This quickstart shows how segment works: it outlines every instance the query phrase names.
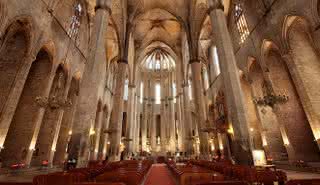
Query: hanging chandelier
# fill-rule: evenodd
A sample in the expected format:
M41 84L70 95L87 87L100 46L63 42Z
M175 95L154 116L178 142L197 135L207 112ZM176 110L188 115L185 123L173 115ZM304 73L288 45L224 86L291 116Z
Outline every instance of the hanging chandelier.
M257 105L262 106L267 106L274 107L274 105L279 104L283 104L287 102L288 102L289 98L288 96L284 94L282 95L276 95L272 93L268 93L268 94L262 97L257 97L253 98L253 102Z
M276 104L283 104L289 101L289 96L283 93L284 94L280 94L276 95L274 92L272 87L269 83L265 82L263 87L265 91L265 95L262 97L254 97L253 100L254 104L258 105L259 106L269 106L273 108Z

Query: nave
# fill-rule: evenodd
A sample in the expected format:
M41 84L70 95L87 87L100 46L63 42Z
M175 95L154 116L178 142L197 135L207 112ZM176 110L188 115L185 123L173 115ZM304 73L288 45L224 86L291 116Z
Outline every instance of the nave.
M31 179L26 176L18 178L18 174L13 175L11 179L7 177L0 176L0 185L58 185L121 185L249 185L258 184L271 185L275 184L284 185L316 185L320 184L320 174L305 173L304 177L300 172L288 177L283 170L231 164L231 162L226 160L216 161L193 160L183 161L177 163L170 159L170 160L155 162L151 160L129 160L117 162L95 161L91 161L88 168L75 168L67 170L54 172L47 174L37 175Z
M320 0L11 0L0 0L0 183L19 182L38 184L117 183L129 185L164 183L193 184L209 183L272 184L291 184L290 180L312 179L301 184L317 183L320 167Z

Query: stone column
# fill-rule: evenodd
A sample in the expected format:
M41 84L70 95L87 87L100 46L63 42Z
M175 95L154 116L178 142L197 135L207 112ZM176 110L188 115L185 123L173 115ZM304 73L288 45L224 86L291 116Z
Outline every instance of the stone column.
M296 39L300 39L300 44L303 44L305 46L301 49L300 53L298 52L289 51L289 53L284 55L283 58L287 65L289 70L300 100L303 107L313 133L316 143L317 141L318 148L320 148L320 111L319 113L320 108L319 103L320 97L319 93L318 88L314 88L320 84L318 79L313 77L319 76L320 71L315 69L319 69L319 58L315 52L309 52L313 50L310 42L306 42L302 41L306 38L301 38L301 35L295 34ZM306 59L310 64L304 64ZM310 69L309 66L314 66L313 70ZM308 55L304 54L302 53L308 53Z
M142 120L141 131L141 135L142 151L146 151L147 149L147 130L148 114L148 102L147 98L143 100ZM144 83L144 97L148 97L148 81L145 80Z
M161 79L160 83L161 89L161 100L160 109L161 117L160 134L161 150L162 154L165 154L167 151L167 146L166 148L167 140L167 135L166 137L167 132L166 127L167 117L166 113L165 90L165 84L164 79Z
M133 116L133 123L132 138L132 153L135 154L136 152L136 146L137 138L136 134L137 126L137 108L138 98L135 92L134 97L133 113L132 118Z
M150 124L151 122L150 130L151 134L150 135L150 140L151 148L152 152L156 152L157 146L156 129L156 117L157 115L155 111L155 82L153 79L150 88L151 100L153 100L149 103L151 103L151 117Z
M137 96L136 107L136 124L135 135L134 139L135 143L135 153L139 153L140 151L140 129L141 127L140 122L141 124L140 116L141 112L140 111L140 107L141 107L139 98Z
M225 92L227 101L228 111L230 114L233 127L234 131L234 149L233 149L235 158L238 164L253 164L252 153L251 153L249 137L248 128L248 121L245 111L244 99L243 92L241 88L238 69L233 49L231 40L227 26L225 14L224 15L222 2L219 0L208 0L210 11L210 16L212 24L213 31L213 35L217 38L216 41L222 76L224 84L226 90Z
M194 98L195 108L197 115L197 122L199 135L200 143L200 152L201 158L206 159L210 158L209 157L209 152L208 133L202 131L209 125L205 125L206 123L206 111L204 107L204 101L203 103L204 98L203 95L203 87L201 82L202 80L201 69L202 67L200 61L200 60L195 59L197 60L192 60L190 61L192 72L192 79L193 83L192 83Z
M102 127L104 115L103 112L102 107L98 107L98 111L97 111L95 123L94 128L95 133L93 137L94 137L94 140L92 148L91 146L92 150L90 156L90 160L96 160L98 159L98 155L100 142L100 137L102 133L100 132L103 132Z
M174 153L176 152L176 131L175 114L175 107L173 93L173 85L174 81L172 75L174 74L170 74L169 77L169 86L168 84L169 92L169 106L168 113L169 111L169 116L168 116L170 121L169 122L169 147L171 152Z
M102 140L103 144L102 155L102 159L104 160L108 154L107 153L108 149L109 141L108 133L106 133L107 129L108 131L110 119L111 115L111 111L109 110L107 113L104 123L103 135Z
M7 140L10 144L3 149L1 157L4 161L4 165L11 165L20 162L24 162L28 168L30 165L32 156L35 149L36 142L38 137L41 125L44 115L46 108L35 101L29 105L32 108L38 109L35 114L33 118L28 120L24 120L24 122L20 122L22 120L16 120L18 121L28 127L24 128L24 134L28 135L28 140L26 137L20 138L22 136L14 134L11 136L7 134L10 124L13 124L12 119L15 112L16 106L12 107L6 107L2 115L6 115L6 119L1 118L0 129L1 134L0 143L0 149L2 149L6 136L8 140ZM43 91L39 95L43 100L49 97L50 91L54 80L55 74L55 69L51 68L50 75L39 84L39 88L43 86ZM18 93L22 93L25 80L24 80L21 88L15 87L14 88L9 96L7 101L12 105L17 105L19 98L16 99L16 103L10 102L15 100L12 98L14 92ZM25 157L22 157L20 152L17 152L23 148L27 149L27 153ZM13 133L17 133L21 128L14 125L10 125L13 129ZM13 112L9 116L6 112L7 108L11 108ZM29 62L27 69L30 69L33 57ZM19 142L12 143L16 138ZM9 122L2 123L4 120ZM26 79L28 75L27 75L24 79Z
M60 132L62 122L64 114L65 114L65 109L68 107L62 107L61 106L62 110L61 109L58 116L58 120L56 120L56 121L53 138L51 146L51 149L49 153L49 159L48 161L50 166L53 166L53 161L56 150L58 140ZM63 99L67 99L68 93L70 86L71 81L70 81L67 86L64 93L63 98Z
M189 89L189 85L186 80L186 82L182 85L183 91L183 95L184 113L184 120L185 134L185 138L186 138L184 142L185 142L186 152L187 157L191 157L193 148L192 137L192 120L190 106Z
M179 152L185 152L185 137L184 128L185 130L183 123L181 107L181 97L180 93L177 94L179 94L176 98L176 106L177 118L177 122L178 138L178 146Z
M16 109L19 102L20 97L22 93L32 64L36 59L36 57L32 55L29 55L25 60L25 64L21 67L16 76L17 81L15 81L15 84L12 89L7 99L6 104L7 106L4 107L0 115L0 152L2 148L3 148L6 137Z
M122 128L123 112L124 102L123 98L124 94L125 76L128 64L126 60L120 60L118 63L118 71L116 75L116 87L113 102L113 110L111 114L110 125L109 124L110 138L110 161L119 161L120 159L120 148L121 138Z
M71 89L71 93L69 89L69 97L72 103L72 106L64 113L63 122L60 129L59 138L57 143L56 152L54 158L54 165L58 165L62 164L62 162L66 160L67 154L66 149L70 140L70 136L72 135L72 128L73 120L75 115L76 109L78 102L78 97L75 91Z
M111 13L110 8L111 0L97 0L96 12L95 16L95 20L92 33L90 47L91 49L89 55L88 63L85 68L83 80L81 84L80 91L80 99L78 108L74 122L73 128L73 132L71 138L71 144L69 158L78 158L78 167L83 167L87 165L89 154L89 135L90 125L95 119L96 110L98 103L99 98L98 94L100 90L103 91L106 70L105 53L105 37L107 30L108 20Z
M135 111L134 113L135 107L134 108L135 104L136 95L135 97L136 90L136 86L131 84L129 86L128 106L128 122L126 132L126 138L125 142L126 150L126 156L128 159L132 155L133 149L133 142L135 122L134 123L135 117Z

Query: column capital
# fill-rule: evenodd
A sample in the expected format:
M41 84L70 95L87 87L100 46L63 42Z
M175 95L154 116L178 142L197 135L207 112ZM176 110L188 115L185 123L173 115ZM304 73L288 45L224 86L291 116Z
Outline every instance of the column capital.
M136 85L134 84L129 84L128 87L129 88L131 89L136 88Z
M189 84L187 83L183 83L182 86L182 88L189 87Z
M118 65L120 63L128 64L128 61L125 59L118 59L117 61Z
M209 8L209 13L213 10L219 9L224 10L224 6L221 0L207 0Z
M96 4L95 11L97 11L99 9L103 9L108 11L110 15L112 14L111 7L110 9L112 2L112 0L96 0Z
M189 64L197 63L201 63L201 60L197 58L193 59L190 59Z

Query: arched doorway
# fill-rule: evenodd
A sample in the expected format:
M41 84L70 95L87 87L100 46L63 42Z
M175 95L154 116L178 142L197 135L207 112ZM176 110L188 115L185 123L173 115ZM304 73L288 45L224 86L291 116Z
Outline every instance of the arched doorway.
M15 84L16 79L16 75L17 75L21 67L24 63L26 59L29 46L30 42L29 41L29 35L27 31L27 24L20 20L13 23L6 31L6 35L4 36L4 40L1 46L0 51L0 110L0 116L4 108L8 99L10 93Z
M77 105L78 98L79 92L79 83L77 79L73 78L72 77L71 85L68 94L68 96L67 100L72 102L71 103L71 107L67 108L64 112L63 118L59 134L58 142L57 143L56 152L54 158L54 164L57 165L62 165L65 160L67 160L69 149L69 144L72 133L73 120L75 113Z
M36 60L32 64L18 104L9 129L4 145L4 149L2 153L2 158L5 163L5 165L9 165L19 163L25 163L27 159L27 155L28 151L34 149L34 145L32 142L36 127L36 121L38 118L40 106L36 100L38 97L42 96L43 92L47 85L48 81L48 74L50 73L52 65L52 60L50 55L43 49L38 53Z
M64 105L63 105L65 89L66 84L67 76L62 66L59 66L56 71L55 75L50 91L49 99L48 100L48 104L43 118L42 123L39 134L37 140L35 150L36 148L37 153L34 153L32 161L32 165L39 166L45 161L52 162L53 156L56 150L56 144L54 141L55 136L57 132L57 128L59 125L62 118L61 117L63 114Z
M99 100L96 111L96 115L94 125L93 123L92 127L94 130L94 134L91 134L93 135L89 137L93 137L89 139L93 141L90 144L90 159L93 160L97 160L99 148L100 138L101 132L100 134L102 123L103 115L102 104L101 100Z
M231 157L232 149L233 145L234 145L232 141L233 137L232 133L229 133L228 130L233 127L229 124L229 119L227 106L224 92L221 88L221 90L219 90L216 97L215 98L215 125L218 130L218 133L216 133L214 139L214 143L215 153L217 154L221 154L223 158L227 158Z
M293 80L295 82L298 93L307 116L315 138L318 142L320 148L320 95L319 90L320 82L319 78L320 74L320 57L318 52L316 49L314 41L312 37L309 22L305 19L301 17L295 16L288 16L285 20L283 31L283 35L285 43L289 52L289 55L287 55L287 64Z
M102 118L102 124L101 128L99 148L98 157L99 160L104 160L105 158L106 153L107 149L107 135L106 131L108 128L108 109L106 105L105 105L103 109Z
M319 160L318 148L316 148L310 126L298 96L287 67L280 54L278 50L274 49L271 49L265 53L265 61L269 70L268 77L270 81L271 87L269 87L267 83L264 90L269 92L271 88L275 94L285 95L289 96L289 101L283 104L279 104L275 105L274 110L278 118L279 123L283 126L283 129L281 130L283 139L286 146L290 161L296 161L300 160L307 161L315 161Z
M257 114L259 119L261 123L262 130L261 135L262 133L262 143L264 148L266 152L267 158L270 160L276 161L283 160L287 160L287 155L281 135L277 118L273 111L272 107L256 105ZM265 95L263 91L263 87L265 83L264 77L263 76L263 72L260 65L255 61L249 68L249 75L251 82L252 80L251 87L252 94L254 98L262 97Z
M240 81L244 96L245 103L248 120L249 133L251 137L250 137L252 145L252 150L261 150L263 149L262 144L261 133L261 129L260 122L257 117L257 114L255 106L253 100L251 89L249 82L244 78L247 78L243 75L240 77ZM241 73L242 75L243 73L243 72Z

